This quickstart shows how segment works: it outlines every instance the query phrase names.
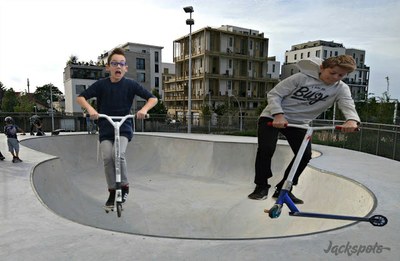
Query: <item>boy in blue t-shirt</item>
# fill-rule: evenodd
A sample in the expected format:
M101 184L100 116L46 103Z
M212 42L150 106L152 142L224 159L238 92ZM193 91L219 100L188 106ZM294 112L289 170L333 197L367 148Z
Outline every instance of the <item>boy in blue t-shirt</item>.
M110 77L98 80L94 83L77 97L77 103L86 110L92 120L98 119L99 113L111 116L124 116L130 113L135 96L139 96L147 101L143 107L136 113L136 119L144 119L150 109L154 107L158 101L156 97L134 80L123 77L128 69L127 62L123 48L115 48L108 57L106 68L110 73ZM105 174L109 192L109 197L105 205L105 209L113 208L114 206L116 187L114 149L114 128L106 119L100 118L98 122L99 131L100 149L102 153ZM133 132L132 130L133 124L131 120L126 120L120 128L120 149L122 201L125 202L129 192L129 184L127 176L127 166L125 158L125 153L128 142L133 138ZM95 97L97 101L97 111L87 100Z

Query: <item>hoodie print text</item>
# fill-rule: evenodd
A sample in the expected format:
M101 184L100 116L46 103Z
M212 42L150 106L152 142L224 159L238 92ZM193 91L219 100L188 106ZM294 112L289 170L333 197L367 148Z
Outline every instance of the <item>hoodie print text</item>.
M311 88L306 86L302 87L301 87L296 91L292 94L291 98L303 101L308 101L309 105L312 105L320 101L325 101L328 96L329 98L329 95L324 95L324 93L319 91L315 91Z

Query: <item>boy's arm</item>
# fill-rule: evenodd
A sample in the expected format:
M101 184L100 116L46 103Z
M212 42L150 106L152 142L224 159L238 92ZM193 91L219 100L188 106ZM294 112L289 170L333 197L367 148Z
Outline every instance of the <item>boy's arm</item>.
M21 131L23 136L24 135L26 134L24 130L19 127L17 128L20 133Z
M146 103L136 114L137 119L144 119L146 116L149 110L155 106L158 102L158 99L155 97L151 98L149 98Z
M86 109L87 113L89 114L91 119L97 119L98 117L98 113L83 96L78 96L76 100L76 101L79 105L85 109Z

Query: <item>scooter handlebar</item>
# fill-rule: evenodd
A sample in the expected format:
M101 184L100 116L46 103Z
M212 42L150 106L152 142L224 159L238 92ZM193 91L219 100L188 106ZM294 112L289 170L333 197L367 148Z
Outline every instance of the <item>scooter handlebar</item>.
M109 116L105 114L98 114L98 118L104 118L108 120L109 122L113 124L114 122L114 120L120 120L121 125L126 119L131 118L133 119L136 118L136 115L131 114L123 116ZM150 117L150 115L148 114L146 114L145 119L149 119Z
M285 124L285 127L292 127L304 129L308 129L310 128L314 130L330 130L328 129L342 130L344 126L340 125L327 126L313 127L304 125L296 124ZM273 125L273 123L272 122L268 122L267 125L272 127ZM360 129L358 127L354 130L356 131L359 131Z

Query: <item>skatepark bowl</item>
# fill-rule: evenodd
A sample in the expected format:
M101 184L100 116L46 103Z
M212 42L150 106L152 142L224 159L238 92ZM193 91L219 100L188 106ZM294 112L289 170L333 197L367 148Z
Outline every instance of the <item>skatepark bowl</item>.
M153 133L138 133L128 146L126 154L131 189L121 217L117 218L115 212L105 213L102 207L108 196L101 157L98 153L98 136L83 134L53 136L44 138L26 139L20 143L24 146L51 155L49 159L37 165L32 172L32 182L37 195L43 204L56 214L72 221L92 227L131 234L170 238L222 240L229 239L254 239L288 237L325 232L346 227L355 223L354 221L296 217L288 216L289 209L284 205L280 218L270 219L263 209L273 207L274 201L270 196L265 201L250 200L246 197L254 188L254 162L257 145L255 138L232 139L219 137L214 140L214 134L198 140L195 135L188 137ZM375 208L376 200L373 194L367 188L353 180L309 166L304 172L293 192L304 200L305 204L296 206L302 211L355 216L368 216ZM280 142L273 159L273 168L274 176L270 184L275 185L282 176L285 168L293 155L287 144ZM315 157L321 156L314 152Z

